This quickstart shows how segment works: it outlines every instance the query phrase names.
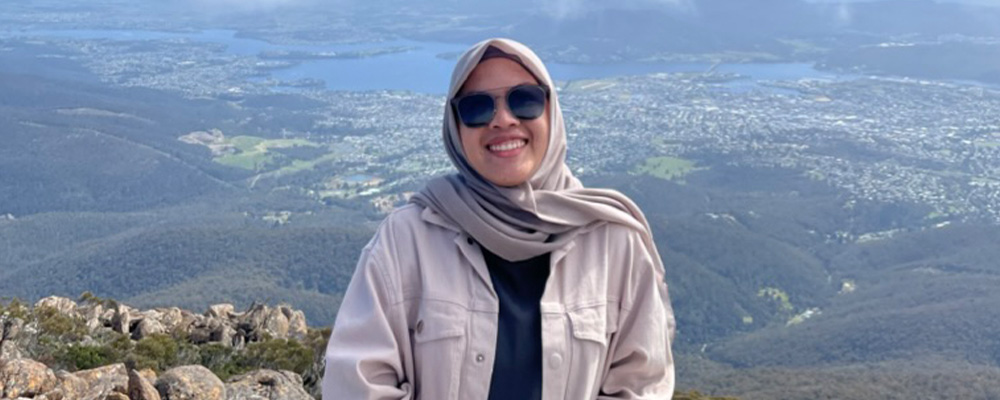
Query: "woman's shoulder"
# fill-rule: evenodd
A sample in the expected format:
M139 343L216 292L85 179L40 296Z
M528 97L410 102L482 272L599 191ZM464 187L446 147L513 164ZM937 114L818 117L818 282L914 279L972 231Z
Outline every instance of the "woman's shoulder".
M621 223L603 221L603 222L582 229L578 236L578 241L591 241L595 240L603 242L610 245L616 245L633 244L637 241L641 242L644 232L632 226Z
M605 222L577 236L573 248L585 253L598 251L601 256L596 258L616 260L631 260L640 264L649 264L655 266L661 264L652 259L659 257L655 242L650 233L625 224Z
M374 247L390 248L395 249L426 246L437 238L445 236L448 230L443 229L436 221L437 214L421 205L411 203L395 209L388 214L379 226L371 244Z
M425 208L423 206L413 203L409 203L396 208L389 212L383 221L382 225L392 225L409 224L421 220L421 215Z

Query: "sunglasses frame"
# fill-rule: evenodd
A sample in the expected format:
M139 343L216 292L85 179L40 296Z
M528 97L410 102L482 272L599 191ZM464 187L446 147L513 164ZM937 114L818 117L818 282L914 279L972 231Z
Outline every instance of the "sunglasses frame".
M487 126L495 117L498 109L498 105L496 99L500 96L495 96L487 91L478 91L474 92L470 92L454 98L450 102L456 117L460 123L470 128L477 128ZM475 95L484 95L489 97L493 104L492 110L492 114L489 119L485 123L470 125L463 120L459 111L459 101ZM548 86L536 84L522 84L509 87L503 96L506 106L513 116L521 120L534 120L541 116L544 112L538 116L530 118L523 118L514 114L513 110L510 107L510 103L509 99L511 94L516 90L527 87L534 87L539 88L543 91L544 100L547 106L550 96L550 90Z

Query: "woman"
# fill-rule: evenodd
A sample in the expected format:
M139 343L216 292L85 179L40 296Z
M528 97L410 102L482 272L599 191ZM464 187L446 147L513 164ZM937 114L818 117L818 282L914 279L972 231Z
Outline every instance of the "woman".
M566 135L556 92L545 66L530 49L509 39L492 39L476 44L461 57L453 73L445 111L443 137L446 150L459 173L434 179L406 205L389 214L365 249L342 303L327 350L323 392L324 399L492 399L669 399L673 391L674 371L670 345L675 325L660 260L643 213L626 197L616 191L584 188L565 165Z

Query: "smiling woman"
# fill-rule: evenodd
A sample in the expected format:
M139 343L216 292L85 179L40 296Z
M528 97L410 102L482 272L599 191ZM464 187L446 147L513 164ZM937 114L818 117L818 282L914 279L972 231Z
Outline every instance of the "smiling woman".
M365 248L344 298L327 348L323 397L342 399L670 399L674 385L674 368L671 350L674 322L662 264L644 216L631 200L614 190L584 188L565 165L566 134L556 90L544 65L532 51L518 42L493 38L473 46L460 59L453 73L443 123L444 146L459 173L434 179L405 206L391 213Z

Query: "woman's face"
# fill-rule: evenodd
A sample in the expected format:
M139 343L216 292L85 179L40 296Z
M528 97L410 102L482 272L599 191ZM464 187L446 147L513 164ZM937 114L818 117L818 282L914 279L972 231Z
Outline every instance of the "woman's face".
M464 84L459 95L471 92L488 92L495 96L496 111L493 119L486 126L472 128L466 126L459 121L459 133L466 158L470 165L487 180L499 186L516 186L527 181L541 164L548 147L550 128L548 103L541 117L529 120L520 120L512 115L506 103L506 91L511 87L523 84L538 84L532 75L515 61L504 58L491 58L480 63L471 73Z

